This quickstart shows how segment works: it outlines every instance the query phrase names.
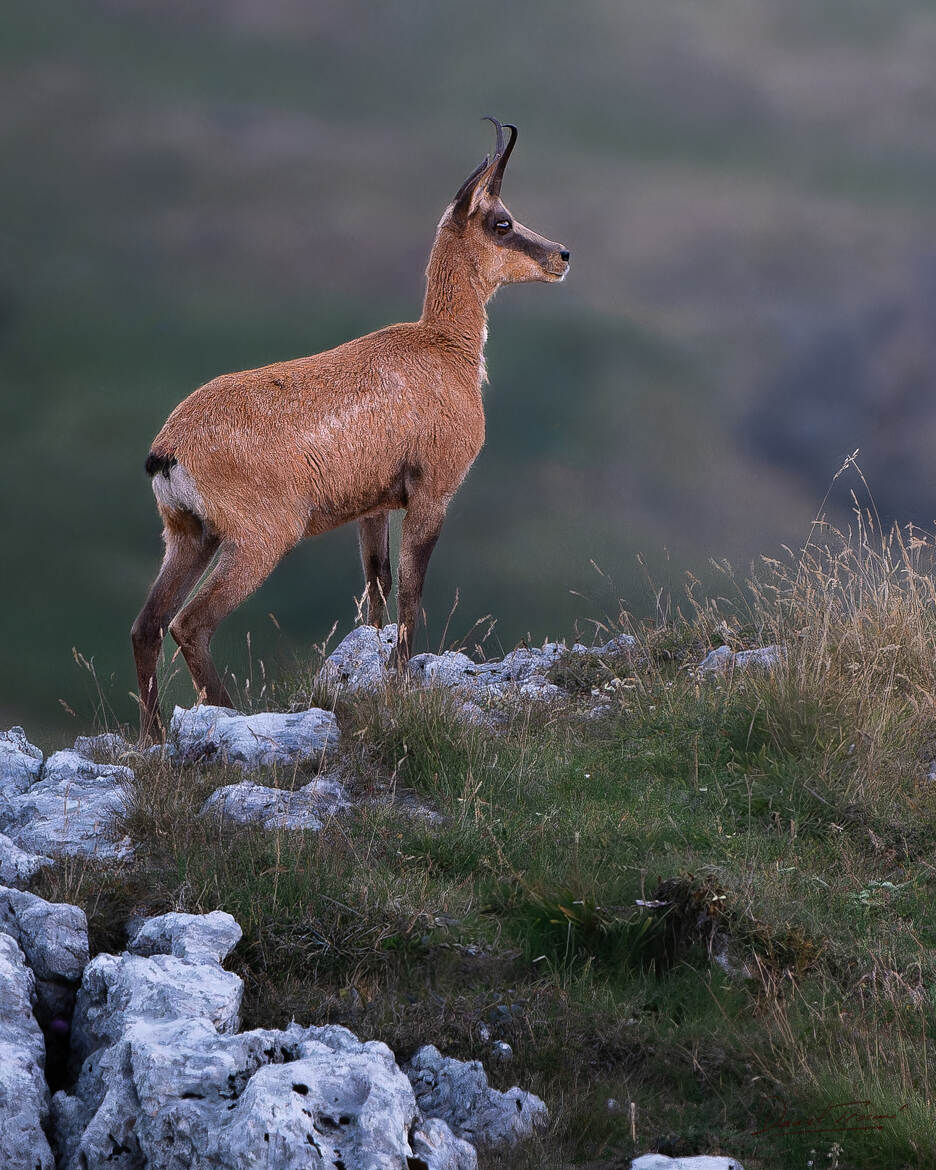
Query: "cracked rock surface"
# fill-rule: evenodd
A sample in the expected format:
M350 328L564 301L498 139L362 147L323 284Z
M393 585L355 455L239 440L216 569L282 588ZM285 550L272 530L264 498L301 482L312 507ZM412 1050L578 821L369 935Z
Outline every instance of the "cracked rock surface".
M19 848L35 855L67 856L78 855L109 861L126 859L132 851L130 840L113 841L109 836L113 817L124 810L128 796L127 784L134 778L128 767L96 763L72 750L55 752L43 763L38 761L41 772L26 788L0 799L0 828Z
M232 764L249 771L277 766L284 767L321 762L325 751L338 743L338 725L333 713L318 708L296 713L279 713L265 712L252 715L243 715L227 708L202 705L191 709L175 708L170 725L170 736L179 760L188 763L212 762Z
M53 1170L54 1164L50 1147L44 1131L49 1111L49 1094L44 1075L45 1054L43 1037L32 1011L35 995L35 979L17 942L9 933L0 935L0 1153L4 1170Z
M131 954L98 956L88 965L79 994L74 1031L75 1056L82 1061L73 1093L57 1092L52 1108L60 1170L107 1167L111 1170L231 1170L249 1166L330 1169L338 1165L407 1170L419 1158L429 1170L475 1170L476 1149L438 1119L422 1118L411 1085L388 1048L378 1041L363 1043L342 1027L303 1027L235 1033L242 981L219 965L241 934L231 915L216 911L208 915L169 914L145 920L134 933Z
M0 931L15 939L24 953L27 962L36 978L42 980L58 980L78 983L89 960L87 918L82 908L65 903L50 903L34 894L0 886Z
M53 860L43 854L37 854L22 849L6 834L0 833L0 884L7 886L26 886L43 868L53 864Z
M514 694L528 699L547 700L560 698L565 692L545 678L547 671L566 653L613 654L623 652L634 645L634 639L628 635L620 635L605 644L589 648L576 644L570 649L559 643L546 643L540 648L518 648L498 660L476 663L463 652L447 651L441 654L424 653L412 656L408 665L409 675L422 685L456 688L468 693L470 699L501 698ZM397 625L391 624L380 630L369 626L360 626L351 631L327 658L317 677L321 683L352 692L374 689L384 681L397 636Z
M322 826L323 820L351 806L347 793L340 783L327 777L320 777L295 791L257 785L249 781L216 789L207 799L201 809L201 815L215 817L221 820L241 824L257 823L270 830L279 829L318 831Z
M528 1138L548 1120L547 1108L541 1099L516 1087L504 1092L491 1088L480 1061L463 1062L444 1057L432 1044L417 1050L405 1071L413 1087L420 1110L426 1116L443 1120L454 1133L475 1145L497 1148L511 1147Z

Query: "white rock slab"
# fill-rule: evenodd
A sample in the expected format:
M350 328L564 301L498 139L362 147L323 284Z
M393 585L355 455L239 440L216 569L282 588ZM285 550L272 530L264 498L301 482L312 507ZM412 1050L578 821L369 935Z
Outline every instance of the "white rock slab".
M86 758L100 762L111 763L118 763L136 753L135 747L121 735L114 733L104 733L93 736L78 736L72 750Z
M182 762L233 764L247 771L270 767L292 767L304 764L319 764L326 750L337 745L339 734L334 713L317 708L297 713L261 713L245 716L226 708L203 705L191 709L175 708L170 725L170 737Z
M460 651L446 651L441 654L424 653L412 656L407 668L409 676L422 685L459 689L475 699L517 695L538 700L555 699L562 696L561 689L546 681L545 674L567 649L559 643L547 643L541 648L518 648L499 660L477 663ZM358 627L350 632L327 658L318 676L320 682L351 692L373 690L387 681L387 669L397 636L397 626L390 624L379 631L369 626Z
M294 1024L284 1031L260 1030L234 1035L220 1035L207 1019L195 1017L164 1021L130 1022L119 1041L108 1049L96 1068L86 1062L75 1098L57 1094L54 1103L66 1170L114 1164L115 1141L127 1157L126 1166L160 1170L201 1167L228 1170L267 1166L285 1170L342 1165L379 1170L404 1170L413 1155L423 1157L430 1170L476 1170L474 1147L456 1138L441 1122L422 1127L411 1087L385 1044L361 1042L343 1028L302 1028Z

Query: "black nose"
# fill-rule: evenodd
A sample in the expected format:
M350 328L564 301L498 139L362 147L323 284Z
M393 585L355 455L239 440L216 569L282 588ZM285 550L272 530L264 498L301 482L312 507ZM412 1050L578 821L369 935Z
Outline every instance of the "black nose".
M567 249L562 249L559 254L562 260L567 262L570 258L570 253Z

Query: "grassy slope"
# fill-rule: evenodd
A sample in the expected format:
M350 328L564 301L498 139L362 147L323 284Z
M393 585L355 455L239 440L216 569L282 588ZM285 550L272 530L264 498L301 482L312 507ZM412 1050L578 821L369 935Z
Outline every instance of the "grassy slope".
M41 878L40 893L86 905L95 949L118 949L129 912L226 908L245 929L231 962L246 980L244 1026L333 1021L387 1041L401 1057L427 1041L458 1057L487 1059L493 1039L508 1040L515 1059L491 1075L500 1087L516 1082L543 1095L552 1111L551 1131L512 1165L625 1165L633 1151L731 1152L751 1170L779 1167L936 1168L936 1139L927 1044L933 1037L935 791L923 778L934 749L932 707L936 686L936 598L923 561L929 549L861 529L851 542L827 533L833 551L808 553L790 569L767 563L759 584L664 624L638 629L639 649L626 659L568 659L553 670L574 696L564 708L515 710L501 733L460 724L445 694L396 692L337 703L343 734L340 765L359 798L356 811L315 835L218 830L197 819L202 799L224 776L142 767L128 828L142 844L133 868L112 875L66 865ZM692 668L705 648L724 639L736 646L781 641L788 655L778 670L702 680ZM757 1132L784 1116L816 1116L835 1103L866 1100L875 1114L897 1114L878 1128L840 1133ZM435 806L446 818L440 826L368 799L394 789ZM309 700L301 678L281 702ZM657 896L666 907L640 910L634 901Z

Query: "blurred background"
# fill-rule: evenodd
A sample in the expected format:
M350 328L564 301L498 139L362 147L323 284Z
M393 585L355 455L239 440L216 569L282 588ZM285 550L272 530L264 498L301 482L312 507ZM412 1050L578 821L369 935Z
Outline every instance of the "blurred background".
M326 3L290 0L7 0L0 44L0 253L0 499L3 505L0 724L61 738L90 721L95 689L72 649L92 662L104 696L120 719L133 717L129 628L160 562L159 524L143 465L151 438L178 400L214 374L314 352L392 321L418 317L426 257L441 210L492 142L488 112L521 127L503 194L521 221L572 248L572 272L564 285L507 288L491 308L487 446L456 500L430 568L425 599L431 625L421 648L460 639L487 613L498 619L490 648L569 634L625 601L636 613L653 611L653 583L676 590L686 570L707 579L711 557L738 564L802 543L835 473L854 448L882 516L929 526L936 517L936 246L936 11L925 0L630 0ZM361 582L353 527L300 546L216 637L217 656L239 677L278 673L330 632L351 627ZM825 509L846 522L854 477L841 477ZM172 698L192 701L187 675L173 683Z

